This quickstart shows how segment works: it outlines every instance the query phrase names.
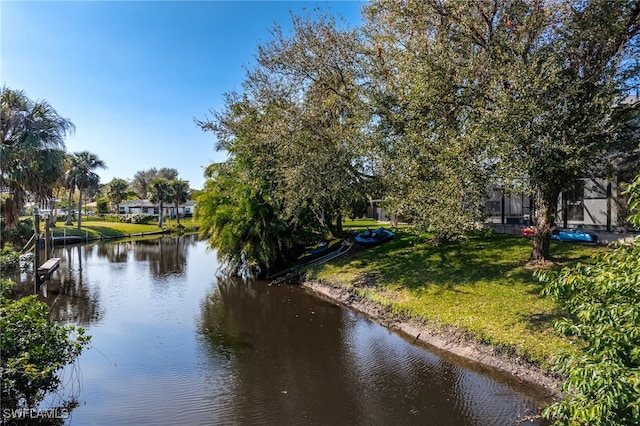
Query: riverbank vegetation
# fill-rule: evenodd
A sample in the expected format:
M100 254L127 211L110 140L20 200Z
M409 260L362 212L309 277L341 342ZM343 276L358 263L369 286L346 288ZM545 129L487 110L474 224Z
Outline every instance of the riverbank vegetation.
M468 338L488 344L547 369L552 365L552 359L561 350L574 351L578 346L553 329L553 321L563 315L558 305L540 294L544 286L535 278L535 270L525 264L531 241L520 237L479 232L465 240L443 245L433 245L429 234L417 235L409 230L399 231L391 242L327 264L311 267L306 278L336 285L358 296L384 307L391 318L408 319L439 329L453 328ZM558 263L564 266L587 261L594 252L608 249L554 242L553 247Z
M56 410L67 417L74 405L73 395L65 395L64 383L58 373L62 368L74 361L89 344L90 336L85 335L84 330L73 325L58 325L49 320L49 308L45 303L38 301L36 294L15 300L12 296L13 282L0 276L0 334L2 345L2 356L0 360L1 391L3 424L13 424L21 419L28 419L29 415L24 413L36 412L38 406L47 396L56 395L46 408L51 411ZM3 275L18 267L18 262L5 260L17 258L17 254L4 253L0 258L0 269Z
M555 323L556 328L568 336L579 338L584 344L582 351L564 353L556 360L555 370L567 377L562 389L567 395L562 401L546 408L545 415L560 424L611 425L627 425L640 423L640 237L633 242L617 245L611 252L596 257L594 262L556 271L544 271L540 273L541 280L545 285L544 294L552 297L566 313L563 318ZM640 226L640 175L627 189L633 214L628 219L636 226Z

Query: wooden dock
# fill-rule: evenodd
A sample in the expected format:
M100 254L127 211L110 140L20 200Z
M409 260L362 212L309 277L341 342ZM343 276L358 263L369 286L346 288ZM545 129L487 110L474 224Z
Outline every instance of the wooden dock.
M54 272L59 266L60 262L60 258L51 258L42 264L37 270L38 275L41 280L45 280L50 278L52 272Z

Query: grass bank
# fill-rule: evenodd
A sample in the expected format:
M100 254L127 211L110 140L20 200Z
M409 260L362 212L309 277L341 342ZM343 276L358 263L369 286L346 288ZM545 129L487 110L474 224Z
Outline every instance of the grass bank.
M544 369L548 368L552 357L562 350L575 351L576 344L554 330L551 323L563 314L550 299L540 296L541 286L526 263L531 249L530 240L524 238L497 234L485 234L472 237L466 241L438 247L430 245L425 237L419 237L405 229L400 229L392 242L339 259L331 263L313 267L308 272L307 279L329 283L383 307L393 318L406 319L443 330L454 328L473 340L491 345L507 353L532 362ZM604 248L552 242L552 253L556 258L558 267L588 261L593 253Z
M164 229L170 232L189 233L197 232L198 228L198 222L190 218L180 219L181 228L178 227L176 220L165 220L163 228L159 228L156 223L150 224L137 224L103 220L90 217L82 220L81 229L77 230L77 224L69 225L59 222L54 227L50 228L54 237L71 236L79 236L84 237L88 236L89 239L98 238L108 238L125 237L136 234L147 234L156 233Z

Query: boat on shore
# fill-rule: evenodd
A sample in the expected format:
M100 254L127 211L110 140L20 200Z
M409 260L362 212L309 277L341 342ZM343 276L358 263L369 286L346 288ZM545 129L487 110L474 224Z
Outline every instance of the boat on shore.
M298 257L298 263L306 263L337 250L342 244L343 240L338 238L338 239L325 240L311 246L305 247L305 251Z
M378 245L386 242L392 239L395 235L392 231L388 230L383 227L380 227L374 230L369 229L359 234L355 238L355 242L360 245L366 248Z
M598 238L596 235L586 232L582 231L568 230L563 230L553 229L551 232L551 240L567 242L598 243ZM536 233L536 228L532 226L521 229L521 235L524 237L533 237Z
M551 239L554 240L568 242L576 242L597 243L598 239L596 235L586 232L582 231L560 230L554 229L551 234Z

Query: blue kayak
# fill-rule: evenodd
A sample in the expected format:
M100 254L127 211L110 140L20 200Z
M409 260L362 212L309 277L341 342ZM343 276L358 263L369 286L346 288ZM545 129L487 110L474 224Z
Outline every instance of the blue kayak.
M395 236L393 232L382 227L373 230L367 229L367 230L359 234L355 237L355 241L360 245L365 247L369 247L384 243L390 240Z
M567 231L553 230L551 235L551 239L554 240L569 242L582 242L597 243L597 236L586 232L578 231Z

